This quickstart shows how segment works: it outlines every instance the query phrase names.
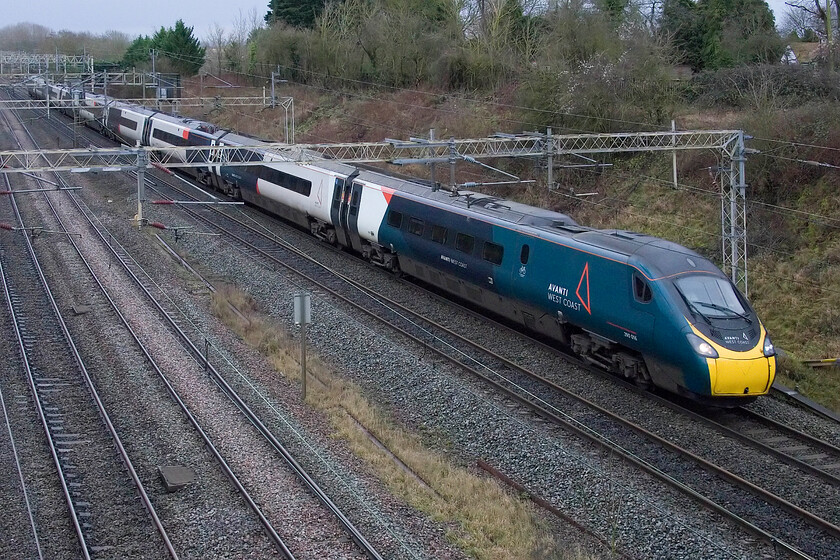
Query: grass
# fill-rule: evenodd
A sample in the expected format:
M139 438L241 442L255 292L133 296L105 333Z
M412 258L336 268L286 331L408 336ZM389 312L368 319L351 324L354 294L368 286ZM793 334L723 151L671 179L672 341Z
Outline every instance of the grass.
M337 375L316 356L308 357L307 368L310 378L307 387L307 403L327 417L336 437L345 441L356 455L365 461L394 494L448 527L447 537L472 557L479 559L530 559L535 557L560 560L584 560L591 557L579 551L575 544L563 550L557 546L544 523L537 518L531 505L502 488L493 480L475 475L470 469L454 464L442 453L428 448L419 435L410 433L400 426L384 411L370 403L356 386ZM231 287L226 287L213 294L212 305L214 313L250 346L256 349L271 363L275 370L295 384L299 383L298 345L284 329L259 312L253 300L246 294ZM358 426L357 422L372 434L426 483L432 491L412 477L376 445ZM234 306L247 321L231 310L230 305Z

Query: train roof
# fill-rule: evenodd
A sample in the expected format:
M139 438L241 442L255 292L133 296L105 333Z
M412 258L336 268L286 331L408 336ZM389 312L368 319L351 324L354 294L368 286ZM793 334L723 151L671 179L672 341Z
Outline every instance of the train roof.
M115 101L109 105L109 109L110 108L118 109L133 112L133 113L143 115L148 117L154 114L158 114L159 112L155 110L144 107L123 102L117 99L111 98Z
M417 199L425 199L440 207L450 207L462 213L485 217L497 222L507 222L528 228L530 234L549 239L574 241L576 245L587 245L600 252L607 251L627 262L636 261L652 274L661 277L694 271L721 273L711 262L694 251L678 244L645 234L615 229L601 230L580 225L568 215L473 191L459 190L456 194L449 190L433 189L429 181L399 176L370 166L361 166L325 159L308 164L346 176L356 171L360 180L393 189ZM270 142L252 136L217 128L212 124L189 118L174 116L117 102L118 106L147 114L155 113L155 117L202 131L229 145L259 146Z
M355 170L359 171L359 180L377 184L411 195L415 198L424 199L434 202L439 206L458 208L463 213L471 213L511 223L533 226L578 225L570 216L553 211L533 207L498 197L472 191L459 190L456 196L449 190L442 189L434 190L429 181L407 178L393 175L372 168L352 166L346 163L325 160L312 164L346 176Z
M220 131L214 124L204 121L181 116L177 116L159 112L154 115L155 119L161 120L207 133L213 135Z
M587 231L575 234L574 239L600 249L605 249L625 256L628 261L640 266L655 277L664 277L693 272L721 274L718 268L709 260L693 250L673 242L646 234L623 230L607 229L602 230L591 229Z
M450 190L433 190L428 181L396 177L373 169L361 169L340 162L320 161L315 165L329 169L339 174L347 175L355 169L359 169L359 179L388 187L415 197L435 202L439 206L456 208L461 212L489 218L493 221L513 223L523 227L529 234L570 244L585 250L588 245L593 252L639 266L653 277L659 278L693 272L711 273L721 275L719 269L710 261L696 252L676 243L646 234L631 231L614 229L596 229L580 225L568 215L472 191L459 191L455 197Z

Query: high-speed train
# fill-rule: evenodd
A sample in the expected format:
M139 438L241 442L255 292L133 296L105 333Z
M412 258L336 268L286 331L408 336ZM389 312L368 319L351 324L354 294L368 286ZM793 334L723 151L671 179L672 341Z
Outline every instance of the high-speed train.
M37 82L29 87L30 94L41 99L47 95L78 108L78 114L91 126L132 146L185 147L213 145L247 146L242 159L262 164L240 166L208 162L207 167L189 169L206 185L274 213L301 226L319 238L344 247L381 266L413 277L562 343L587 360L645 386L653 386L703 402L723 406L739 405L769 392L776 370L775 350L768 333L745 297L712 262L686 247L648 235L623 230L601 230L582 226L566 215L475 192L438 190L421 180L408 180L378 171L328 160L297 164L259 147L266 143L195 120L168 115L101 96Z

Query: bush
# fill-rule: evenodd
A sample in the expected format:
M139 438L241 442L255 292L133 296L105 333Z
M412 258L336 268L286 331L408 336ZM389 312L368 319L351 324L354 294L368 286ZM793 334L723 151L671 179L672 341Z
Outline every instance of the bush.
M840 101L840 85L837 74L830 74L815 68L798 65L753 65L726 69L700 74L693 79L696 99L687 99L708 108L749 108L763 110L773 110L798 106L805 102L816 100L827 101Z

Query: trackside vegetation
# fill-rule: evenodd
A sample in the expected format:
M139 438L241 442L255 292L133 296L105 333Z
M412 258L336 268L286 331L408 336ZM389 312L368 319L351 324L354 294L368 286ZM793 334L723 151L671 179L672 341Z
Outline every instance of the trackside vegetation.
M308 379L307 402L328 419L335 437L344 440L354 453L368 464L393 493L437 520L450 526L447 537L476 559L505 558L527 560L537 557L556 560L589 560L589 556L572 546L570 550L558 549L547 527L535 514L533 506L486 478L480 477L464 466L453 464L444 453L434 450L430 444L436 436L427 433L425 438L407 432L385 412L366 399L359 388L332 372L331 367L316 357L307 361ZM213 311L251 347L261 353L279 375L296 386L300 383L299 347L287 330L262 313L252 298L233 287L227 286L212 294ZM374 437L418 476L419 480L405 471L369 437ZM229 304L233 305L240 313L233 312Z

